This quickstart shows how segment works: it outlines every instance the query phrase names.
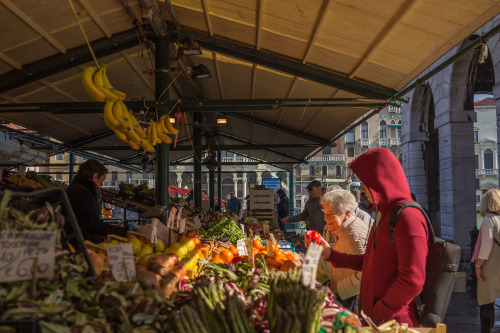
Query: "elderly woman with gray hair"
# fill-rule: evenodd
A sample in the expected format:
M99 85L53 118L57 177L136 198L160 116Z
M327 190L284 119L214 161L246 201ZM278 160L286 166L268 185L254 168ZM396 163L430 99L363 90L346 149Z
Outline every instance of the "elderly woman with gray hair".
M332 249L342 253L359 255L364 254L369 228L355 213L358 205L353 194L345 190L334 190L324 194L321 200L328 229L333 236L333 242ZM338 294L339 301L344 307L354 310L357 297L360 291L361 272L345 268L335 268L328 262L328 271L330 279L330 287L333 293Z

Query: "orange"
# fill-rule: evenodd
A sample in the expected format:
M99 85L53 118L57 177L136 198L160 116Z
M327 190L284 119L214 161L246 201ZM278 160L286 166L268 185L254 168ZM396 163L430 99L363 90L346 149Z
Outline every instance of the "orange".
M280 249L276 249L275 251L274 249L274 256L277 257L282 256L284 255L282 251Z
M216 256L212 258L211 262L214 263L224 263L220 258L218 253Z
M237 247L233 246L232 246L228 249L234 254L232 255L236 255L237 257L238 253Z
M286 261L287 259L285 256L281 255L279 256L275 256L275 258L278 262L282 263Z
M201 260L205 260L205 256L203 252L204 251L198 250L197 252L199 256L200 261Z
M262 244L260 240L258 239L254 239L253 242L253 247L259 249L262 247Z
M192 238L187 236L183 236L177 241L181 243L185 240L190 239Z
M256 248L253 248L254 257L258 252L260 251Z
M191 238L194 240L196 248L197 246L198 248L201 244L201 243L200 239L196 238Z
M260 252L256 254L255 259L259 259L264 256L265 259L267 255L268 254L261 252Z
M220 247L219 245L218 250L222 251L227 249L226 248L221 246Z
M289 260L286 260L280 267L280 271L288 272L287 271L289 270L297 267L295 263L293 261Z
M271 267L280 268L281 264L281 262L280 262L275 259L271 257L268 257L267 260L268 267Z
M219 253L220 260L221 259L224 263L228 263L232 261L234 256L232 252L228 250L224 250Z
M135 235L131 234L126 237L129 239L136 239L137 237Z

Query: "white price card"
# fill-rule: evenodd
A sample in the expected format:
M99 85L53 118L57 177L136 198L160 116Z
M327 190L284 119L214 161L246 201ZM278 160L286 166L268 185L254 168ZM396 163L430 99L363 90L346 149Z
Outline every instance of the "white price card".
M168 219L167 224L167 228L172 229L174 228L175 221L177 210L177 208L175 207L171 207L171 210L170 210Z
M8 282L32 279L33 275L35 259L37 257L36 278L50 278L53 276L55 261L54 251L55 247L56 231L2 231L0 234L0 282Z
M133 255L132 244L127 243L125 244L109 245L107 248L107 253L109 260L111 271L114 278L118 281L131 281L135 279L136 275L135 264L135 260Z
M195 216L193 220L194 220L195 225L198 225L196 226L201 227L201 222L199 216Z
M315 243L310 243L306 255L305 261L303 266L302 281L305 286L309 286L310 288L314 288L316 280L318 264L322 251L322 246Z
M245 225L241 223L240 222L240 226L243 232L245 232Z
M245 239L239 239L237 242L237 246L238 254L239 256L243 256L248 255L248 253L247 248L245 243Z
M179 223L179 233L183 233L186 229L186 219L184 218L182 218Z
M152 218L151 221L152 225L151 234L151 241L154 245L155 244L157 243L157 231L158 223L160 223L160 221L156 218Z

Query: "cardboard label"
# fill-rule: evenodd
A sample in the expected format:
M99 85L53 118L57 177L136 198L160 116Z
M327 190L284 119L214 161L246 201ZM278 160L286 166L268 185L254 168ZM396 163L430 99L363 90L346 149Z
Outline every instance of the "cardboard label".
M193 220L196 226L197 225L199 227L203 226L201 224L201 222L199 216L195 216L193 219Z
M134 280L136 276L135 263L134 257L133 255L132 244L128 243L127 244L109 245L107 248L107 252L109 260L111 271L114 278L118 281L130 281Z
M276 240L273 234L270 234L270 239L272 244L276 245Z
M237 246L238 254L239 256L243 256L248 255L248 253L247 248L245 243L245 239L239 239L237 242Z
M265 235L269 234L269 225L267 224L263 224L263 232Z
M245 232L245 225L241 223L240 222L240 226L243 232Z
M248 259L252 269L255 269L255 263L253 249L253 241L250 237L250 239L246 238L248 239L245 239L245 243L248 255Z
M318 264L322 251L322 246L315 243L310 243L309 247L307 251L305 261L303 266L302 281L305 286L309 286L310 288L314 288L316 280Z
M266 248L268 257L270 257L274 258L274 251L272 245L274 245L270 242L267 242L266 244Z
M179 223L179 233L183 233L186 229L186 219L184 218L182 218Z
M176 207L172 207L169 213L169 216L167 222L167 227L170 229L174 229L175 221L177 210L177 208Z
M37 257L36 278L52 278L54 271L55 259L54 255L55 247L56 231L2 231L0 234L0 282L8 282L32 279L35 259Z
M182 219L182 215L183 207L180 207L177 212L175 220L175 224L176 224L179 229L180 227L180 223Z
M151 237L151 241L154 245L155 244L157 243L157 239L158 231L157 232L158 227L158 223L160 223L160 221L156 218L152 218L154 219L151 219L152 226Z

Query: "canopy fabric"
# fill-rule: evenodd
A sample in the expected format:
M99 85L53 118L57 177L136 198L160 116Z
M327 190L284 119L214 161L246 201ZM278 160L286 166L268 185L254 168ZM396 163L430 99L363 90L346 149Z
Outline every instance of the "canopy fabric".
M339 137L345 128L371 111L376 110L452 48L459 44L500 13L500 2L491 0L394 0L384 1L304 0L243 1L237 0L172 0L155 2L177 37L193 37L203 47L201 55L180 58L183 68L188 69L203 64L210 70L212 78L197 80L176 70L170 73L174 83L168 91L169 99L231 100L284 99L344 98L353 100L340 107L327 104L340 104L332 101L324 102L322 107L316 107L314 102L305 102L299 107L287 103L277 106L244 108L236 106L227 112L228 127L211 127L216 113L204 112L204 132L214 132L219 144L290 144L303 145L297 147L255 150L235 149L235 151L288 169L333 139ZM93 64L74 14L67 0L42 1L35 6L31 0L1 0L0 5L2 39L0 43L0 103L18 103L91 102L81 84L81 69ZM154 51L148 50L145 39L140 44L133 17L141 22L141 9L138 2L100 0L71 0L79 20L101 63L107 64L107 73L113 85L128 94L127 100L154 100ZM0 110L0 119L24 126L59 140L65 147L100 148L96 152L118 162L140 164L142 157L140 152L114 149L126 145L113 135L95 136L106 131L101 112L78 110L69 113L46 109L41 111L10 108ZM171 150L170 159L174 161L191 156L192 152ZM189 135L186 129L178 138L189 144ZM367 96L375 105L358 106L361 101L367 103ZM311 143L317 144L317 148L302 146ZM187 112L187 123L192 124L191 117Z

